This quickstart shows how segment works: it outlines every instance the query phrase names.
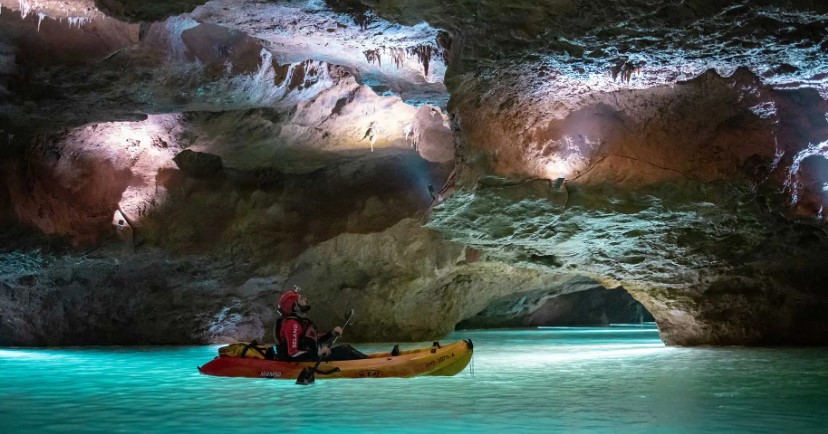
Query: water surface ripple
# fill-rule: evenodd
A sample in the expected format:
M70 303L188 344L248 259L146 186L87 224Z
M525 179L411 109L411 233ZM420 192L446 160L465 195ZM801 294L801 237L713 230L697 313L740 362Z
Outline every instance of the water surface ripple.
M406 433L455 432L646 432L650 433L697 432L827 432L828 417L828 349L665 348L653 326L620 326L605 328L547 328L524 330L458 332L452 339L471 337L475 341L474 376L469 369L455 377L319 381L313 386L301 387L288 381L208 377L198 374L196 367L212 359L218 347L0 349L0 432L118 432L133 433L156 432L194 433L209 432L325 432L348 433L383 432ZM368 350L390 349L390 345L361 346Z

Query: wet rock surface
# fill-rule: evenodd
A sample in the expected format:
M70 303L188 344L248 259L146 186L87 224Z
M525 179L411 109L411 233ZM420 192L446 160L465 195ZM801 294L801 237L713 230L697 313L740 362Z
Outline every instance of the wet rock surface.
M0 254L3 263L1 288L4 294L0 303L0 345L32 346L77 345L126 345L204 343L241 339L260 334L264 327L261 321L272 317L272 289L266 284L245 284L249 271L244 265L207 261L203 258L168 258L161 252L146 251L136 255L122 256L119 250L111 251L104 248L86 256L74 255L53 256L34 252Z
M361 319L349 332L354 340L418 340L439 338L457 326L531 326L547 324L600 324L637 318L641 305L652 314L667 344L825 344L826 275L828 182L827 82L828 8L824 2L615 0L599 3L577 0L512 1L246 1L0 0L0 253L0 345L197 343L268 338L277 294L297 283L307 289L322 327L331 327L348 307L356 307Z
M813 194L820 182L806 176L800 162L813 157L812 166L825 157L817 150L826 134L825 106L814 90L787 91L770 88L743 68L727 78L712 72L672 86L585 96L580 107L561 120L538 104L514 101L509 91L487 93L493 100L457 97L454 110L467 137L460 157L467 160L450 197L434 209L428 225L456 241L487 248L491 255L510 262L584 272L610 287L621 284L655 316L665 342L682 345L729 344L823 343L824 326L814 319L812 307L823 303L816 287L827 277L817 264L825 249L824 192ZM486 181L493 172L514 179L498 185ZM801 232L814 234L813 243L790 243ZM806 200L800 197L804 189L813 193ZM809 279L799 279L804 266ZM534 178L548 178L549 182L527 181Z
M515 287L556 287L561 283L550 275L476 257L473 262L464 246L447 242L438 234L423 227L415 220L406 219L385 231L366 235L344 234L314 246L293 261L272 260L257 264L240 260L238 255L171 255L156 249L145 248L135 253L116 242L83 254L70 250L41 251L42 242L32 243L33 251L22 247L0 254L0 345L40 346L45 345L154 344L211 343L255 339L270 342L276 315L274 310L281 292L299 283L314 307L313 312L321 328L328 329L338 325L345 310L354 308L360 317L348 332L349 341L417 341L437 339L452 331L459 320L484 308L487 299L511 293Z

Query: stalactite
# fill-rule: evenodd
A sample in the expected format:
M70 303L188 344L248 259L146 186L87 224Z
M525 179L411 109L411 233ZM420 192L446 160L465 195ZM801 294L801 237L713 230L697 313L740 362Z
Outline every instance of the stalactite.
M629 83L634 74L640 74L641 68L644 64L644 62L633 63L625 59L619 59L616 63L610 70L613 81L617 80L619 77L622 82Z
M33 8L34 5L30 4L27 0L19 0L19 6L20 14L22 19L25 19Z
M79 29L84 25L90 22L91 22L91 18L87 17L68 17L67 19L70 28L74 28L76 27Z
M399 69L404 62L406 58L406 54L404 49L397 47L393 47L389 49L389 50L394 61L395 66Z
M381 61L382 53L380 48L370 50L366 50L364 53L369 64L373 64L375 63L381 68L382 66Z
M435 57L439 57L445 60L448 57L447 50L441 49L432 45L420 45L406 48L398 47L382 47L364 51L363 53L370 64L377 64L381 69L382 65L382 54L385 53L389 54L396 68L399 69L408 57L416 57L418 61L424 68L424 75L428 76L431 66L431 60Z
M424 75L428 77L430 66L431 58L435 51L433 46L429 45L420 45L408 48L408 54L417 57L420 64L422 64L424 68Z
M356 14L354 18L355 22L363 31L367 30L372 20L370 16L365 11L360 13Z

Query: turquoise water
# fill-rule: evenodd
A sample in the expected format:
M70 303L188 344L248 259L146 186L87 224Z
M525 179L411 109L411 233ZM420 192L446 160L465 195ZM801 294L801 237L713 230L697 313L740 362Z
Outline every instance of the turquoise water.
M291 381L208 377L199 374L195 368L213 358L217 347L0 349L0 432L192 432L325 432L348 433L379 432L419 433L436 432L511 432L534 433L557 432L827 432L828 422L828 349L664 348L654 327L621 326L605 328L558 328L500 331L462 331L452 339L471 337L475 343L474 373L469 369L455 377L319 381L313 386L297 386ZM390 345L371 345L366 350L390 349Z

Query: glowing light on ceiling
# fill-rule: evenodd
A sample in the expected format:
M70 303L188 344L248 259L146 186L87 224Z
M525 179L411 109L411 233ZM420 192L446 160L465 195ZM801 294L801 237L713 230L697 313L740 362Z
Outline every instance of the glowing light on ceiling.
M542 177L548 179L552 180L560 178L567 178L572 173L570 165L563 161L557 160L546 163L545 168L544 166Z
M81 155L85 155L91 161L109 162L116 170L129 170L131 178L130 185L125 189L119 202L119 206L131 223L162 202L164 190L156 187L156 177L159 169L176 167L172 159L180 149L177 143L178 132L181 128L180 123L180 115L153 115L140 122L115 122L92 125L73 130L65 139L63 145Z
M148 132L143 128L143 125L135 126L131 123L113 123L111 127L106 129L102 137L106 143L116 149L125 149L129 152L131 157L135 157L138 153L142 152L142 145L151 144L153 139Z
M577 140L572 137L565 135L559 140L548 143L546 148L552 148L554 151L551 157L546 157L541 170L540 176L547 179L554 180L560 178L570 179L576 176L582 171L588 167L595 151L600 146L600 142L593 142L588 138L580 135Z

